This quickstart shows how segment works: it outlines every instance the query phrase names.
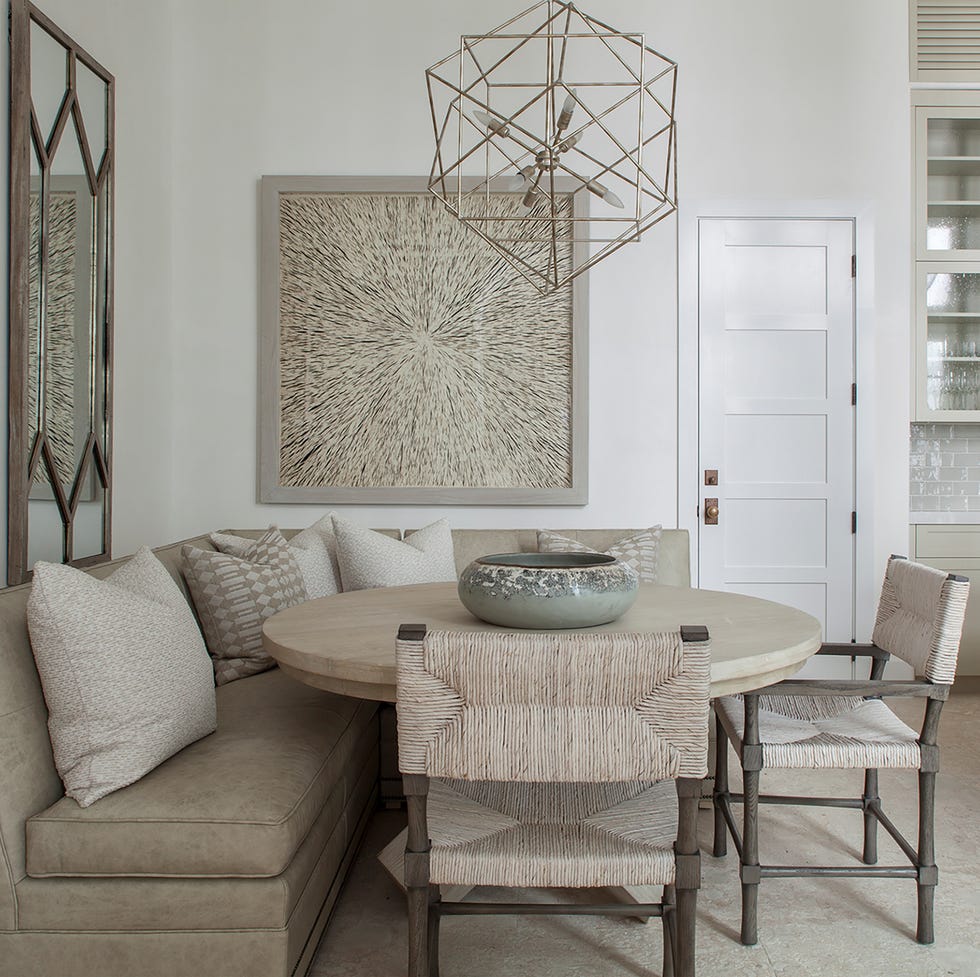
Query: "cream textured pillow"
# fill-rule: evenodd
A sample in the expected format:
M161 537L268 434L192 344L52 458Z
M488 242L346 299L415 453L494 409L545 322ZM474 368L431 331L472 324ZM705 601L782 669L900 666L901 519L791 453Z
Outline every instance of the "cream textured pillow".
M636 570L641 581L656 583L658 578L659 548L662 526L657 525L619 540L608 548L605 553L627 563ZM538 551L544 553L579 552L592 553L597 551L575 540L547 531L539 531L537 536L538 540Z
M336 594L340 591L335 541L331 519L332 513L323 517L311 526L298 533L288 541L288 546L294 557L301 573L308 598L313 599ZM224 533L210 533L210 540L219 551L250 561L254 555L257 540Z
M286 541L278 530L270 529L256 543L250 560L246 560L218 552L201 550L186 544L181 549L183 570L201 622L208 651L213 659L216 685L221 685L274 667L275 661L263 651L261 628L265 617L306 600L307 596L300 571Z
M85 808L105 795L135 782L173 754L216 729L214 676L201 635L189 606L174 580L148 547L142 547L134 557L103 581L64 564L36 563L27 613L31 642L48 709L48 723L55 763L68 795Z
M344 592L348 591L433 582L453 581L457 580L451 531L448 522L443 519L415 532L404 541L395 540L371 530L365 529L334 516L333 523Z

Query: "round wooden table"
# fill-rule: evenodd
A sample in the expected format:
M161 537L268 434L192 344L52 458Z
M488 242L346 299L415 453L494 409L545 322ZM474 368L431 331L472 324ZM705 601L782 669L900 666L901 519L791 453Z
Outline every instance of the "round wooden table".
M396 701L395 636L401 623L423 623L431 630L506 630L476 619L459 602L455 583L438 583L350 592L308 601L268 617L263 628L264 647L284 672L309 685L345 695L387 702ZM589 630L650 632L676 630L682 625L704 625L709 629L712 659L711 697L760 688L793 674L821 645L820 623L812 616L780 604L736 594L642 583L634 606L617 621ZM403 858L407 831L400 833L379 854L377 858L403 890ZM655 902L660 897L656 891L641 886L610 890L615 898L628 902ZM468 888L446 887L442 896L451 902L463 898Z
M309 685L353 697L393 702L396 698L395 636L402 623L423 623L431 630L506 630L476 619L459 602L455 583L438 583L349 592L305 602L269 617L263 626L264 647L284 672ZM760 688L792 675L821 645L820 623L808 614L783 605L737 594L642 583L634 606L617 621L589 630L651 632L675 630L682 625L704 625L709 629L712 655L711 697Z

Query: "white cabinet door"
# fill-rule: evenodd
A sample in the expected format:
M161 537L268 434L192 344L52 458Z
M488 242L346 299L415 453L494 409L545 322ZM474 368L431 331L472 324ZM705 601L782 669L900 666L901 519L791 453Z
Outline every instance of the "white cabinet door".
M849 220L759 219L701 219L699 228L700 432L701 499L699 541L699 583L701 587L745 593L797 607L820 619L826 641L850 641L854 633L854 408L851 401L854 366L853 222ZM718 499L717 525L706 525L706 500ZM705 472L718 471L717 485L705 484Z

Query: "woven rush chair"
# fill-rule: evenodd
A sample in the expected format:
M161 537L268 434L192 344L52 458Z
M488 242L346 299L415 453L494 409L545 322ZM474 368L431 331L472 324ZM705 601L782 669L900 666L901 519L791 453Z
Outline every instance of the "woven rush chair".
M893 555L888 563L871 644L824 644L819 654L871 657L870 680L786 680L752 694L715 700L717 754L714 799L714 855L719 858L727 853L727 831L731 834L740 859L742 900L741 943L752 946L758 939L757 904L761 878L865 876L911 878L917 882L918 904L916 940L924 944L934 943L933 902L938 876L934 848L935 781L939 766L937 731L942 707L954 677L970 581ZM759 803L827 806L862 810L864 826L862 866L778 866L759 864ZM760 772L769 768L816 769L865 769L864 788L861 798L815 797L760 795ZM878 768L918 769L918 845L908 842L883 811L878 790ZM904 723L883 702L882 697L925 697L924 723L918 733ZM878 866L877 831L879 823L896 842L911 865ZM917 679L905 682L881 679L890 654L913 666ZM728 779L728 741L742 762L743 794L730 793ZM745 804L741 838L731 808L732 801Z
M405 877L408 896L410 977L437 977L440 916L468 914L596 914L663 917L665 974L686 977L694 975L695 910L701 870L696 821L701 779L706 775L710 658L707 629L692 628L665 634L585 633L427 632L423 625L402 625L397 642L399 760L408 807ZM660 903L548 904L441 902L440 885L563 888L664 886Z

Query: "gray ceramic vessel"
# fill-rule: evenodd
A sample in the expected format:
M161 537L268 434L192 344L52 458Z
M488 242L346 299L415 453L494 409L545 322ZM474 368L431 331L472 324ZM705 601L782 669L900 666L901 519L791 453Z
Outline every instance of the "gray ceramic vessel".
M460 601L476 617L493 624L522 629L557 629L590 627L610 622L621 616L634 602L638 586L638 575L629 565L605 554L579 553L515 553L484 556L475 560L464 569L457 584Z

